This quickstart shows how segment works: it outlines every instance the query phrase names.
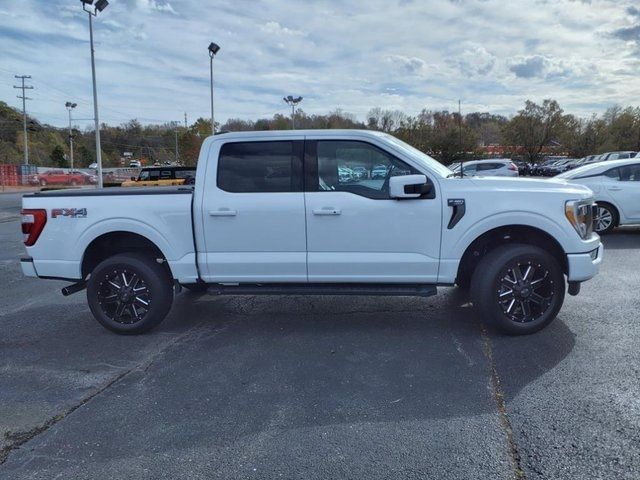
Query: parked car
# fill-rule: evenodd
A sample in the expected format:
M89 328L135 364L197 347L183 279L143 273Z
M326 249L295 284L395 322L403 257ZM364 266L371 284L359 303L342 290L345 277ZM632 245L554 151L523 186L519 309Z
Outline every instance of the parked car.
M577 159L568 158L563 160L558 161L546 168L545 173L546 176L555 176L571 169L572 162L576 161Z
M612 160L584 166L557 176L555 178L587 186L594 192L597 209L594 219L594 228L597 233L604 234L611 232L615 227L625 225L640 224L640 158L619 160Z
M357 179L365 179L369 177L368 171L365 167L361 166L357 166L352 169Z
M140 160L131 160L129 163L129 167L134 168L138 168L142 167L142 165Z
M490 160L471 160L463 162L463 176L498 176L515 177L519 176L518 166L509 159L492 159ZM452 165L452 171L460 176L460 163L456 163Z
M66 185L75 186L89 184L95 184L97 181L97 177L80 171L66 172L61 169L51 169L42 173L34 174L29 176L29 184L44 186L51 185Z
M142 169L137 177L131 177L130 181L121 182L123 187L160 186L165 186L189 184L193 184L195 181L196 170L192 167L147 167Z
M599 236L592 232L593 195L589 188L557 181L505 178L460 178L436 160L392 136L379 132L351 130L237 132L212 136L203 140L194 187L115 188L34 193L23 195L22 228L28 256L20 261L25 275L73 280L63 293L70 294L86 288L89 306L96 319L106 328L122 334L144 333L164 320L180 287L220 294L328 294L424 296L435 295L438 285L456 285L469 289L473 305L483 319L512 334L528 334L543 328L555 318L563 303L568 280L568 294L577 295L581 283L596 275L604 252ZM338 170L346 158L367 161L374 157L387 170L405 171L406 175L388 176L385 182L362 181L340 184ZM268 177L268 172L284 167L288 175Z
M388 167L384 165L377 165L372 169L371 174L371 179L386 178L388 171Z
M617 151L615 152L609 152L604 154L600 160L601 161L606 161L622 159L626 159L635 157L638 152L634 151Z

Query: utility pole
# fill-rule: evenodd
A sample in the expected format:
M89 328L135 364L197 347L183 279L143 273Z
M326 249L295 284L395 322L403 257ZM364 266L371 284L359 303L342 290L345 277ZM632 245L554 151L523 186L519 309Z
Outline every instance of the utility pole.
M214 100L213 93L214 95L213 84L213 59L220 49L218 45L212 42L208 48L210 59L210 92L211 114L211 134L215 136L214 106Z
M22 95L16 97L22 99L23 109L23 126L24 148L24 164L27 165L29 164L28 148L27 127L26 106L26 100L31 100L33 99L25 96L25 90L33 89L33 86L25 86L25 79L31 79L31 75L15 75L14 77L17 79L21 79L21 86L13 86L13 88L20 89L22 90Z
M186 130L188 128L187 121L187 112L184 112L184 126Z
M460 161L460 169L461 179L463 176L463 167L464 155L462 151L462 128L461 106L461 102L459 98L458 105L459 107L458 110L459 117L458 115L459 145L459 151L460 151L462 155Z
M73 144L72 120L72 109L76 107L77 103L67 102L66 101L65 106L68 110L69 116L69 133L70 155L70 161L71 171L73 171L74 167Z

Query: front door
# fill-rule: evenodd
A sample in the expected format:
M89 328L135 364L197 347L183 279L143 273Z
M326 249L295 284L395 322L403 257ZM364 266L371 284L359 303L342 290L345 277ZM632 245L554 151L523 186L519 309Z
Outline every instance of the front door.
M206 282L306 282L306 241L304 199L302 188L302 140L283 140L261 142L225 142L218 151L211 154L218 157L217 171L207 175L210 183L205 185L202 210L206 255Z
M437 185L433 185L433 194L423 198L398 200L389 198L389 180L391 176L422 173L389 153L367 142L342 140L306 141L305 150L305 196L306 206L308 279L313 282L436 283L438 274L441 232L441 202Z
M628 221L636 221L640 220L640 163L619 167L610 173L603 177L604 186L615 202L621 208L622 212Z

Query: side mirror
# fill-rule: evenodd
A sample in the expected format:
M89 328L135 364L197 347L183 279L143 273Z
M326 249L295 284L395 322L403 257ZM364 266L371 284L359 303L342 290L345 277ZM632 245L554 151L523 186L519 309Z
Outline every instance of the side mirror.
M427 179L425 175L416 174L416 175L393 176L389 178L390 197L393 198L400 199L419 198L421 195L430 193L432 186L427 183Z

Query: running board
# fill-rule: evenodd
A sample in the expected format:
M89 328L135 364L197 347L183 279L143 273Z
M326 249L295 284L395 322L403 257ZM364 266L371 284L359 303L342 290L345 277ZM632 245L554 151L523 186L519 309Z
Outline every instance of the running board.
M351 295L374 296L414 296L427 297L436 295L437 289L435 285L429 284L371 284L363 283L359 284L353 283L284 283L270 284L209 284L207 293L214 295Z

